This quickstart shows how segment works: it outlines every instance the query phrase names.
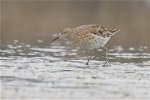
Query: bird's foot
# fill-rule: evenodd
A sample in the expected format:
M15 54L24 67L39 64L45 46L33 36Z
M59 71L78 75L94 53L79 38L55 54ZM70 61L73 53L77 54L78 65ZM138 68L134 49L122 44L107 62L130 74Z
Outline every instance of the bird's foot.
M86 64L87 65L89 65L88 61Z
M110 61L106 61L104 65L102 66L104 67L108 67L112 65L108 62Z

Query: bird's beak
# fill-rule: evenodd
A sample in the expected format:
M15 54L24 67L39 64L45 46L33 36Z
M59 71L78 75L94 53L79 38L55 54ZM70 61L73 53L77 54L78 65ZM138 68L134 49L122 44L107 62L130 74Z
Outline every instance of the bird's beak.
M56 37L56 38L51 41L51 43L55 41L61 37L59 36Z
M113 32L112 33L112 35L115 35L118 31L119 33L120 29L114 29L109 31Z
M52 40L51 43L57 40L61 37L62 33L59 33L57 37Z

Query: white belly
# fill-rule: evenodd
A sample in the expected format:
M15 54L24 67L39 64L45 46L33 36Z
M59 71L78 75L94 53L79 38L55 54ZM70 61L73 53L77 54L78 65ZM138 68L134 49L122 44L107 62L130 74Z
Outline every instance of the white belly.
M96 49L102 47L107 43L110 38L104 38L100 36L95 36L94 39L89 40L85 40L80 43L80 46L85 49L90 50Z

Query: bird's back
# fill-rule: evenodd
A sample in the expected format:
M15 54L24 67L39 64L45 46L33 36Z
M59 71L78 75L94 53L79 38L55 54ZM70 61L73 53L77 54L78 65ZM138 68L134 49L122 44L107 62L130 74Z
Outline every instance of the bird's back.
M79 40L80 41L88 39L93 39L91 38L95 35L98 35L99 31L98 33L99 29L98 31L99 28L100 27L94 24L89 24L91 25L82 25L78 27L68 30L64 35L67 37L69 37L67 38L75 41Z
M100 29L102 32L102 28L101 30L100 28L100 27L94 24L89 24L91 25L82 25L78 27L71 29L67 29L65 32L64 30L64 34L63 34L65 38L66 38L75 44L79 45L84 48L86 49L90 49L94 48L92 49L96 48L95 46L99 45L98 42L99 44L99 40L101 36L100 35L99 33Z

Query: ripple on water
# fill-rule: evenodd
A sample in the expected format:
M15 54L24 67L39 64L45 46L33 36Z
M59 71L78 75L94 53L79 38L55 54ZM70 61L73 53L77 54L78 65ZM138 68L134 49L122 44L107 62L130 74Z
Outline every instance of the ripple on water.
M47 97L51 97L53 96L48 94L54 93L57 97L59 93L65 96L76 94L76 95L80 95L80 93L85 93L84 95L91 93L90 95L105 97L109 95L113 97L122 97L126 94L126 97L131 97L148 98L149 94L148 95L149 90L148 90L150 82L149 80L150 74L150 54L143 51L149 48L145 47L139 47L140 51L132 47L127 50L120 46L116 46L111 49L109 55L111 62L111 66L107 67L101 67L104 63L104 55L96 55L100 52L104 53L102 50L98 50L95 54L96 57L91 61L89 66L85 65L87 54L82 57L79 53L78 49L73 49L69 51L63 46L59 46L59 45L43 47L34 46L16 41L14 45L9 45L5 46L0 50L1 56L0 61L1 59L0 67L1 65L1 75L0 79L2 80L2 90L3 94L7 94L8 97L18 96L23 97L29 96L31 92L34 92L34 96L43 96L42 93L47 94ZM74 57L75 55L79 55L79 57ZM26 94L23 92L26 91ZM38 42L42 43L41 41Z

